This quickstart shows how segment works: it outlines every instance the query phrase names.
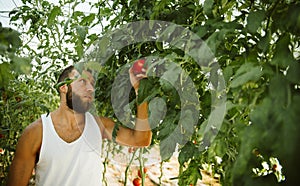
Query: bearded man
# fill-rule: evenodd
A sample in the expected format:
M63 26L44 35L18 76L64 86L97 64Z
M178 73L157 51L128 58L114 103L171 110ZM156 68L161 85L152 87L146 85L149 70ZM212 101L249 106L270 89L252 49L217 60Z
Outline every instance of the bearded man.
M110 118L95 116L88 112L93 102L95 87L95 80L90 71L84 69L81 73L72 66L70 66L63 71L58 79L60 99L60 104L59 108L48 114L44 114L36 121L27 126L19 140L12 164L9 171L8 186L23 186L28 185L34 168L36 173L36 185L47 186L81 186L83 185L96 186L102 185L101 162L100 156L102 140L106 138L111 139L115 123ZM116 142L122 145L134 147L142 147L150 145L152 134L148 121L148 104L145 102L137 106L137 113L135 127L134 129L120 127L117 133ZM133 73L133 69L129 69L129 74L131 83L137 94L138 90L140 76ZM71 80L70 84L64 82Z

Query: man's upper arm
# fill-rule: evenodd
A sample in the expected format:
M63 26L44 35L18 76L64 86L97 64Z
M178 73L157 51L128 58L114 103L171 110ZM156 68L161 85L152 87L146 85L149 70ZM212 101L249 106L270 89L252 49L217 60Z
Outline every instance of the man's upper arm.
M132 146L140 147L144 146L148 146L144 144L146 144L148 139L147 135L149 135L149 131L138 131L124 127L120 126L117 132L116 141L118 143L121 145ZM115 125L114 121L109 118L103 117L99 118L98 117L97 121L100 126L101 131L103 139L104 138L106 138L110 140L112 139L112 135Z
M103 139L107 139L111 140L112 138L112 132L114 127L114 123L111 119L103 117L95 117L96 120L99 126L101 133Z
M36 157L39 151L41 145L42 137L42 127L41 120L39 120L29 125L24 131L18 142L16 150L12 164L11 163L8 179L8 185L11 186L15 185L13 186L19 185L17 186L27 185L32 174L32 171L35 165Z

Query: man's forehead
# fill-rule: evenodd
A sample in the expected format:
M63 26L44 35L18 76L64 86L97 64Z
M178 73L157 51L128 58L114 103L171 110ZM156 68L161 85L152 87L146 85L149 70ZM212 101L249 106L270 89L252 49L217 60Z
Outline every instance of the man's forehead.
M94 77L93 77L92 73L86 70L83 70L81 74L80 74L78 70L75 69L71 72L70 77L71 78L86 78L94 81Z

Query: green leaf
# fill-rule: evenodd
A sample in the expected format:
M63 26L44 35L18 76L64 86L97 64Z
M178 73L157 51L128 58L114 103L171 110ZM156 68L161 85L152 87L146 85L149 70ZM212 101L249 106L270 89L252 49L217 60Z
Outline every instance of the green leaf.
M216 142L215 151L216 155L222 158L226 153L227 151L227 147L225 142L221 140L219 140Z
M180 164L180 165L184 165L184 163L189 161L192 157L193 158L195 152L195 148L191 142L189 142L185 144L180 150L179 157L178 155L178 160Z
M93 13L89 14L90 15L84 17L80 23L80 25L88 26L89 25L94 21L96 16L94 15L96 14Z
M81 42L83 43L85 39L87 32L85 27L80 26L76 26L76 31L78 35Z
M291 82L296 84L300 84L300 66L299 61L295 61L291 63L288 69L287 74L287 79Z
M179 66L174 63L170 63L168 67L167 66L168 70L164 72L164 73L161 77L161 79L163 79L169 82L170 82L171 85L174 86L176 81L177 81L180 76L181 70L183 70L179 67L181 66Z
M100 47L99 52L101 55L103 52L103 55L106 51L109 44L109 42L110 42L108 37L101 37L101 39L99 41L99 45L98 46Z
M219 71L218 73L219 69L219 65L216 65L215 63L211 65L210 73L208 74L210 74L209 77L209 82L211 82L211 83L216 90L219 84Z
M155 42L156 46L159 51L163 51L163 44L160 42Z
M0 55L4 55L8 48L8 46L4 44L0 43Z
M21 48L22 42L20 38L20 33L10 28L4 28L0 27L0 36L1 52L3 55L5 52L9 52L12 53L16 51L20 46Z
M262 50L264 52L266 52L270 45L271 37L270 32L267 32L265 36L261 38L259 42L258 43L258 48Z
M231 31L231 29L222 29L219 31L217 31L210 35L210 36L206 41L208 46L211 50L212 53L216 55L216 54L218 50L219 45L223 42L225 38L227 33Z
M80 40L77 40L75 47L75 49L79 58L82 58L84 53L84 51L82 43Z
M53 25L56 18L61 12L61 8L57 6L54 6L49 15L48 16L47 26L49 27Z
M150 101L149 106L149 121L151 128L154 128L158 126L159 124L164 118L167 111L166 105L165 101L161 98L154 98L154 99Z
M64 81L58 83L54 85L54 87L57 91L61 86L66 85L70 85L74 80L75 79L65 78Z
M228 82L232 76L233 74L233 67L232 66L228 66L224 68L226 69L223 70L223 74L225 82L227 82L228 84Z
M254 67L249 66L249 64L245 63L247 64L242 65L237 72L237 73L234 77L230 85L231 88L235 88L241 86L246 83L250 81L256 81L261 77L263 73L262 72L261 67L258 66ZM247 67L251 67L252 68L247 68Z
M255 127L256 125L262 127L266 124L267 124L271 114L272 110L272 99L271 99L268 97L266 97L259 106L258 104L257 106L250 114L250 118L253 123L254 121ZM251 128L254 127L253 125ZM256 132L259 133L261 132ZM251 130L253 130L252 128Z
M193 116L193 110L187 109L185 110L183 110L182 114L181 112L180 122L179 120L179 125L183 127L184 131L181 132L186 133L188 133L185 135L191 135L194 131L195 130L194 126L196 123L196 121L194 117Z
M20 74L29 74L31 71L31 58L27 57L22 57L14 56L12 60L13 64L12 62L13 66L12 66L14 70L14 71Z
M148 79L145 78L140 80L140 83L138 91L138 100L137 98L138 104L140 104L145 101L150 101L149 99L154 97L158 92L158 90L157 89L153 89L154 85L153 82L149 79Z
M89 69L94 71L98 73L105 73L105 74L107 73L105 69L99 62L93 61L88 61L88 62L84 64L85 68L85 69Z
M266 15L265 11L261 10L256 10L258 11L252 11L248 16L247 20L247 24L246 28L248 29L250 33L256 33L258 29L261 25L263 20L265 19Z
M179 177L179 180L178 185L197 185L197 181L198 179L202 179L202 176L200 170L199 162L197 162L194 160L192 160L188 165L187 169L182 172Z
M282 6L285 8L275 10L272 16L272 20L277 20L275 21L274 22L274 27L277 29L282 31L283 32L292 33L293 35L300 36L300 4L298 3L292 3Z
M249 71L249 69L253 68L254 67L253 63L244 63L246 64L242 64L238 70L236 71L235 76L236 76L240 75Z
M64 33L66 33L69 25L70 23L71 18L67 18L69 19L65 22L63 29L64 27Z
M10 66L8 63L4 63L0 64L0 88L5 87L6 87L10 79L13 77L11 73Z
M209 30L209 26L205 25L201 26L196 27L197 33L197 35L201 38L205 36L208 32Z
M289 48L290 42L290 36L289 34L285 34L281 36L276 44L276 46L273 58L270 62L273 65L278 65L281 67L288 67L294 60L293 54L291 52Z
M211 14L212 16L212 9L214 4L214 0L205 0L203 7L204 12L205 14L210 16Z
M175 136L176 135L172 135L173 139L164 140L160 141L160 153L162 160L165 160L163 161L170 159L173 154L175 151L176 147L176 143L177 139L174 138Z
M116 122L113 129L112 134L112 141L115 142L116 142L116 140L117 134L119 130L120 124L119 122Z
M164 31L163 29L162 33L160 33L159 37L161 37L160 41L161 40L166 41L170 39L170 37L175 30L176 30L176 26L172 25L168 26ZM175 41L174 39L173 37L173 41Z
M276 76L271 79L269 88L270 96L271 97L275 100L276 105L286 106L288 99L288 94L289 84L287 80L281 76L277 75L279 76Z

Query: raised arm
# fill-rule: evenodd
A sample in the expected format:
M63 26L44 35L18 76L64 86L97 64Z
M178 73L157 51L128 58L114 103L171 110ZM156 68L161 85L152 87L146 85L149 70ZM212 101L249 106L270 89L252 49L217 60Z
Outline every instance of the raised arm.
M147 115L147 107L148 107L147 103L144 103L138 106L137 114L137 117L134 129L127 128L120 126L118 132L117 130L116 142L122 145L130 146L135 147L142 147L149 146L151 142L152 133L150 128L149 125ZM100 123L104 126L102 134L104 138L112 139L112 135L115 124L111 119L107 118L99 118L99 123Z
M8 186L27 186L32 175L32 172L34 168L36 159L36 155L37 155L41 145L42 133L42 125L40 120L37 121L29 125L24 131L18 142L14 158L10 167L7 183Z
M137 112L135 124L135 128L131 129L123 127L120 126L118 132L117 131L116 142L117 142L122 145L132 146L136 147L140 147L149 146L151 142L152 134L148 119L148 104L149 103L145 102L137 106ZM105 129L104 128L103 136L109 138L107 139L112 139L112 133L115 125L113 121L107 118L100 118L100 123L102 123ZM138 93L139 83L140 79L145 77L146 76L142 74L136 75L134 75L132 68L129 71L130 79L131 83L135 90L136 94Z

